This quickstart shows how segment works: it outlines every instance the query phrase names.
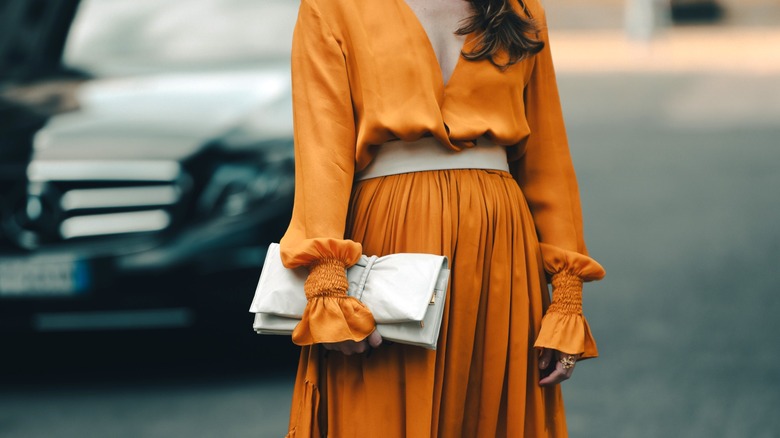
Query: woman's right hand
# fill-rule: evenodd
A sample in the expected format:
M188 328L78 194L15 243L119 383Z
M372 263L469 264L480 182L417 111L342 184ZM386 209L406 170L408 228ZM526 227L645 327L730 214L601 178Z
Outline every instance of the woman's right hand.
M374 330L367 338L361 341L357 342L349 340L333 343L326 343L320 344L327 350L334 351L338 351L346 355L359 354L364 353L370 349L379 347L382 343L382 338L378 331Z

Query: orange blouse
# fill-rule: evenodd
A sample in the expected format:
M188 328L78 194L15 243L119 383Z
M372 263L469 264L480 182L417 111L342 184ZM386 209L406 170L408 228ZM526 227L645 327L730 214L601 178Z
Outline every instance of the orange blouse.
M310 303L292 338L298 345L363 339L375 329L372 315L359 301L346 296L346 278L344 268L356 263L362 252L360 243L343 239L354 173L366 167L382 143L395 139L410 141L431 135L453 151L474 146L474 139L484 135L507 149L510 168L528 201L538 233L544 265L554 284L553 303L545 316L536 346L592 357L597 351L581 311L581 282L603 278L605 270L588 256L582 235L582 219L576 179L570 157L550 51L544 11L538 0L525 0L530 13L541 27L539 35L546 47L536 56L502 70L485 60L474 62L461 58L446 85L434 51L416 15L403 0L302 0L293 40L292 67L296 176L295 202L291 222L280 246L286 267L309 266L310 274L305 290ZM474 46L476 35L467 35L464 50Z

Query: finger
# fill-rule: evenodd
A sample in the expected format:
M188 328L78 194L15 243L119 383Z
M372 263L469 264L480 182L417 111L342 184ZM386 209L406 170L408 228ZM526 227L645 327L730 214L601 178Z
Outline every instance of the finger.
M365 341L356 342L352 341L347 341L340 343L340 350L343 354L347 355L358 354L364 353L368 348L368 343Z
M360 342L352 344L352 349L354 353L360 354L364 353L369 350L369 346L367 341L360 341Z
M369 336L367 339L368 343L372 348L376 348L380 346L381 345L383 340L381 336L377 330L374 330Z
M570 379L570 374L565 371L560 364L557 364L555 370L548 376L543 379L539 382L540 386L552 386L561 383L566 380ZM573 369L567 370L572 371Z
M555 351L556 362L554 371L548 376L540 380L540 386L549 386L561 383L566 380L570 379L574 371L574 366L566 368L561 360L564 356L569 357L573 357L575 360L579 358L579 355L570 355Z
M337 344L339 352L345 355L351 355L352 353L351 346L349 345L345 342L341 342Z
M344 353L344 342L335 342L333 343L324 343L320 344L323 348L329 351L336 351L342 353Z
M546 369L549 365L553 355L553 350L545 348L542 351L542 352L541 356L539 360L539 369Z
M567 375L567 376L571 377L575 366L581 355L574 355L561 352L557 350L555 355L559 365Z

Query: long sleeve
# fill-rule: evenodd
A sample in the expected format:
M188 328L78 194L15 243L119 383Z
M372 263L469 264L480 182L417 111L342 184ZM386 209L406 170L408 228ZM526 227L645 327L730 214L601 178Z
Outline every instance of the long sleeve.
M357 262L362 252L360 243L343 239L355 164L355 124L345 58L340 44L314 0L302 0L293 39L292 58L292 76L295 154L295 197L291 222L281 242L282 260L287 268L306 266L311 270L305 286L308 303L301 322L293 332L293 341L298 345L349 340L362 340L374 330L375 322L369 310L356 299L347 296L346 268Z
M536 19L542 27L540 35L545 44L544 49L533 58L534 65L524 93L526 116L531 132L521 150L525 152L517 160L510 162L510 168L526 197L536 225L545 270L551 278L553 293L552 303L545 314L535 347L556 349L569 354L580 354L585 358L597 356L596 345L582 311L582 283L601 279L605 274L604 269L594 260L589 257L583 238L582 217L577 183L569 151L545 21L543 14Z

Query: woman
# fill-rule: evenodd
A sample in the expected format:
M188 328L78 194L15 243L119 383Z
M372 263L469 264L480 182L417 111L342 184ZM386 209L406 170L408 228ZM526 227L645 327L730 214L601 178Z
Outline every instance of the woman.
M292 62L296 157L296 194L292 221L280 245L286 267L308 266L310 274L306 283L308 306L292 340L303 347L292 403L289 437L542 437L567 435L559 383L571 376L576 360L596 356L596 348L581 312L581 282L602 278L604 270L588 256L583 240L578 192L563 125L543 13L539 0L302 0L294 37ZM383 346L370 311L347 294L345 270L363 253L381 255L403 252L435 253L449 256L452 274L438 351L397 344ZM552 305L547 288L547 275L553 284Z

